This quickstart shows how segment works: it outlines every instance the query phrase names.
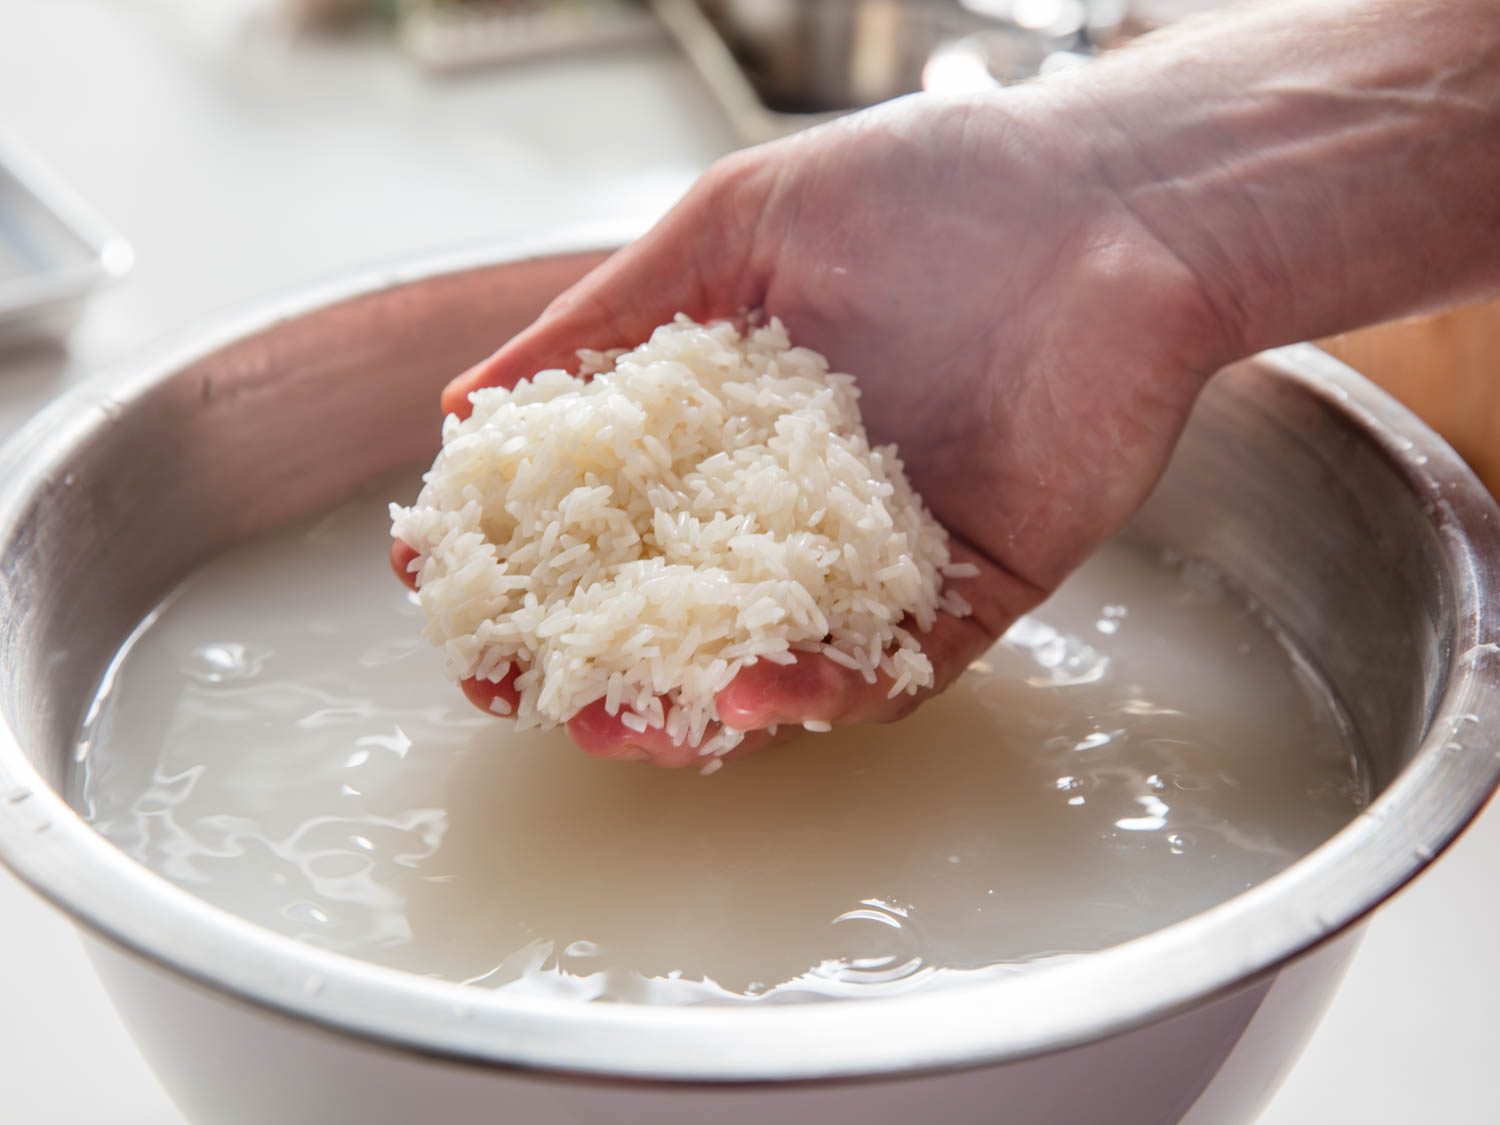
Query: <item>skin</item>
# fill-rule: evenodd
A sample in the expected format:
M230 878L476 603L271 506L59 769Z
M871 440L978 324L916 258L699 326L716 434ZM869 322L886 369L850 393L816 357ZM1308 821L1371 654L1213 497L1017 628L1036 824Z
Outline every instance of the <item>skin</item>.
M1491 0L1298 0L1256 4L1152 36L1092 66L1032 85L965 99L910 97L720 161L655 228L558 297L533 325L446 388L444 410L466 416L472 390L513 383L547 367L576 368L576 349L634 345L680 310L702 321L760 307L785 321L792 337L858 377L867 427L875 441L897 443L911 480L980 577L954 584L975 607L972 618L943 618L923 640L941 688L1130 518L1158 479L1204 383L1222 365L1263 348L1490 293L1500 278L1500 19ZM894 720L931 693L896 698L821 657L806 656L792 666L753 665L718 696L721 718L753 733L739 753L770 741L769 727L811 719L842 723ZM595 704L568 723L571 736L588 753L675 766L698 760L658 732L630 733ZM511 686L466 683L465 692L482 707ZM404 581L411 550L398 542L391 561Z

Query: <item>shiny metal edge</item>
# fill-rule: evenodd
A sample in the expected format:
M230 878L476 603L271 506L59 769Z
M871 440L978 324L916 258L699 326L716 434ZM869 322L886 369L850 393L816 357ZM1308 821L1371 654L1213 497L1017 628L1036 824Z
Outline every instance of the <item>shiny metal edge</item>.
M1401 405L1331 358L1303 344L1253 359L1355 419L1437 513L1460 601L1447 687L1420 752L1379 800L1321 847L1266 882L1204 913L1121 946L1001 982L899 997L757 1009L672 1009L517 998L415 976L307 947L209 906L138 865L95 833L32 768L8 727L0 727L0 858L44 897L105 938L192 981L266 1009L389 1047L468 1063L646 1083L753 1083L885 1077L1014 1061L1115 1035L1235 991L1358 921L1424 868L1475 816L1500 778L1500 758L1488 744L1464 750L1455 737L1461 727L1480 733L1500 722L1500 575L1483 558L1500 558L1500 511L1458 456ZM291 316L388 287L465 269L597 249L599 241L573 237L448 254L317 288L230 321L193 342L81 386L47 409L0 456L0 537L12 530L28 496L13 469L58 464L126 402L181 366L185 359ZM1420 822L1391 815L1394 808L1421 808L1430 814Z

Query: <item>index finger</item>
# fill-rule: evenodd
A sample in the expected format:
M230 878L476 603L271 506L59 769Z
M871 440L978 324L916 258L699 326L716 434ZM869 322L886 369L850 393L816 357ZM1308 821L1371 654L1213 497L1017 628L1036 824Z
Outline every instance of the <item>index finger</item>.
M740 169L754 164L734 157L708 172L654 229L620 250L555 299L536 321L487 358L452 381L442 393L443 412L466 418L470 412L469 396L477 389L494 386L508 387L547 368L576 369L578 350L632 347L644 342L655 328L683 312L699 322L737 314L740 310L760 306L764 292L762 273L752 265L760 258L749 238L756 224L746 221L760 206L759 192L728 190L743 179Z
M962 618L941 612L931 630L919 635L922 650L934 667L934 683L915 692L891 693L895 685L888 675L879 672L869 681L857 670L841 665L821 653L799 652L794 663L783 665L762 660L743 669L715 698L720 720L740 730L760 730L774 725L811 724L814 730L826 725L894 721L957 679L972 661L989 648L1019 616L1043 600L1046 591L1014 575L956 540L952 545L953 561L975 564L980 573L975 578L945 580L944 590L958 593L969 603L970 613Z

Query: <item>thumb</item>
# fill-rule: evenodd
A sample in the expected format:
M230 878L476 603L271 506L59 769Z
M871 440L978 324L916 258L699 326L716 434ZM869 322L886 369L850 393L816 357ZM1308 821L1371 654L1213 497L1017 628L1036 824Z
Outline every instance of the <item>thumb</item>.
M716 165L647 235L616 253L555 299L534 323L490 356L452 381L442 393L443 412L468 417L472 391L491 386L508 387L546 368L576 369L578 350L632 347L646 340L654 328L681 312L699 321L736 315L742 309L758 307L764 296L764 276L749 265L758 258L749 242L766 193L742 188L745 174L736 170L742 159Z

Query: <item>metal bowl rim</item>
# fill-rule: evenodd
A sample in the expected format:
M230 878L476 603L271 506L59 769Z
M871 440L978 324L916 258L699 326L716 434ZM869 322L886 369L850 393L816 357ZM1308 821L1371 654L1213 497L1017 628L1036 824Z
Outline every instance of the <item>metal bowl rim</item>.
M131 860L92 830L34 770L9 726L0 722L0 859L44 897L98 934L160 968L258 1007L400 1051L489 1066L647 1083L745 1083L827 1081L933 1072L1013 1061L1095 1041L1192 1009L1255 982L1359 921L1429 864L1478 813L1500 779L1500 755L1482 741L1465 747L1462 736L1500 723L1500 509L1454 451L1408 411L1348 368L1307 344L1252 359L1344 416L1402 473L1437 522L1455 595L1456 628L1443 696L1418 754L1375 802L1329 841L1273 878L1206 912L1114 948L1002 981L886 998L761 1008L661 1008L519 998L408 974L309 947L213 908ZM100 375L64 394L0 452L0 544L10 543L31 493L131 402L196 358L278 323L387 289L473 269L501 268L534 258L602 251L615 241L577 235L445 253L399 267L379 268L275 302L157 355Z

